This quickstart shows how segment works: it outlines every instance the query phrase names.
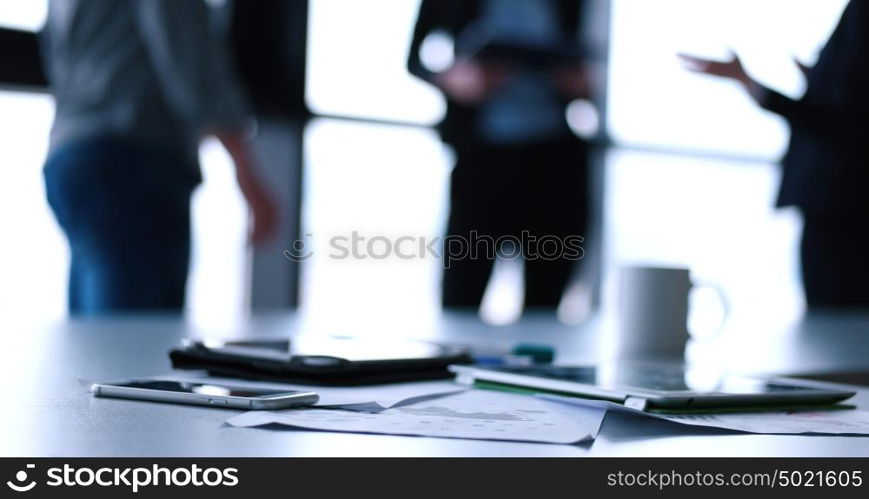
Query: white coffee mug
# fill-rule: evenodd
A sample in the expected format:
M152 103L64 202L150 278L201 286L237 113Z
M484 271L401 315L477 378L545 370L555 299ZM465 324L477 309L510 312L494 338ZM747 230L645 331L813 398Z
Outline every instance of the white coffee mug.
M634 361L663 360L680 361L684 359L686 345L689 338L688 319L690 293L695 287L690 278L690 270L686 268L627 266L621 269L618 286L618 317L616 355L617 359ZM705 285L717 291L726 314L727 303L723 294L715 285Z

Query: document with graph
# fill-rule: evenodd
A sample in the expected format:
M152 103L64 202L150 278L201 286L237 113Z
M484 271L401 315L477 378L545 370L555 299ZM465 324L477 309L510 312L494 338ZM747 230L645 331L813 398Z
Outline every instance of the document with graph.
M472 439L518 441L570 444L596 438L605 413L604 409L571 406L524 395L481 390L469 390L462 393L435 398L406 405L399 405L378 413L352 411L340 409L311 409L287 411L251 411L229 419L227 423L234 426L249 427L275 424L295 428L342 432L368 433Z

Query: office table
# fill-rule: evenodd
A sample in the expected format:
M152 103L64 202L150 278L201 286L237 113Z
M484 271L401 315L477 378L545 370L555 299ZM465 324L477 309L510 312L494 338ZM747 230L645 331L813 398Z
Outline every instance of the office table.
M0 454L7 456L514 456L869 456L869 437L747 435L712 429L692 428L625 414L608 414L596 442L573 446L228 427L224 422L235 410L92 398L78 380L104 380L162 374L171 369L166 352L184 337L249 337L269 338L303 334L349 334L330 325L318 326L300 314L258 316L233 327L211 328L193 325L173 317L142 317L70 321L37 325L32 321L8 321L0 338L3 405L0 414ZM761 319L735 321L717 338L693 343L688 351L691 362L733 372L785 373L869 370L869 314L827 314L779 323ZM532 315L510 326L485 326L474 315L446 314L442 317L402 323L371 323L352 332L362 335L405 336L508 346L521 341L555 345L560 362L591 362L606 358L613 322L601 316L579 326L562 325L548 316ZM858 393L856 405L869 410L869 388Z

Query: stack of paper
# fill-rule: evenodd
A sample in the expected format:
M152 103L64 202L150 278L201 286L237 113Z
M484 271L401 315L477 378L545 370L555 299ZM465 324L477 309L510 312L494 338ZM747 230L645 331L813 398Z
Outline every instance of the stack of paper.
M709 414L677 415L659 414L639 411L615 403L578 398L552 395L537 395L537 397L579 407L594 407L604 409L623 411L682 424L718 428L760 434L823 434L846 435L869 435L869 412L857 410L789 411Z
M234 426L247 427L277 424L289 427L329 431L494 440L503 440L569 444L595 439L605 414L605 409L573 406L522 395L480 390L468 390L461 393L429 398L423 401L406 401L379 412L363 412L334 409L315 409L276 411L251 411L229 419L227 423Z
M467 388L449 381L420 382L360 387L329 387L207 378L211 383L318 392L321 401L313 408L278 411L252 411L230 418L226 423L239 427L252 427L276 424L292 428L345 432L571 444L596 438L607 410L623 411L691 426L700 426L763 434L812 434L869 435L869 411L851 410L674 415L644 412L606 401L541 394L534 396ZM205 374L186 373L158 378L182 381L202 381Z

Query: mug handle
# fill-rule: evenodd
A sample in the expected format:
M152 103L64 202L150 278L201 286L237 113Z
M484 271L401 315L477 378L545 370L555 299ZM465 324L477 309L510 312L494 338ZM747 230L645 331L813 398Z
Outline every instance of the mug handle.
M723 311L721 320L716 330L704 339L709 340L718 336L724 328L732 309L731 304L726 294L723 289L719 284L707 282L701 282L699 283L692 283L691 291L705 288L713 290L717 295Z

